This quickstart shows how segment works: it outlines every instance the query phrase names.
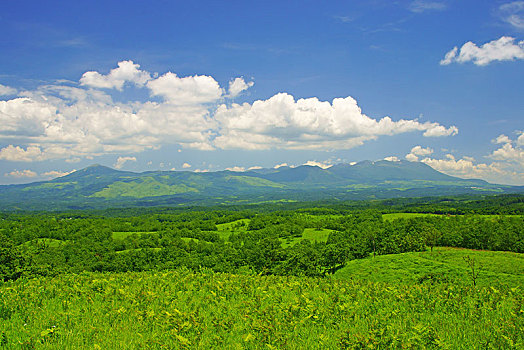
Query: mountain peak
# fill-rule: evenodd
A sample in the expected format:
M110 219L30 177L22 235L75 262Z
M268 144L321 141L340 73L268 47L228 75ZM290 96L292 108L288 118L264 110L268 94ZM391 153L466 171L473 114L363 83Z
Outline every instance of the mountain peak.
M76 171L68 175L58 178L61 181L67 180L68 181L72 179L84 177L89 176L96 176L94 177L121 174L126 173L100 164L94 164L89 166L82 169Z

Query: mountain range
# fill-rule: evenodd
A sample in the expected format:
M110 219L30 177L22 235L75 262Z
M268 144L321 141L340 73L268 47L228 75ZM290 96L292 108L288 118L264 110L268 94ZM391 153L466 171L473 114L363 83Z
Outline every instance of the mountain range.
M424 163L403 161L383 161L364 161L353 164L338 164L325 169L316 166L280 167L276 169L259 169L243 172L227 171L207 172L173 171L149 171L140 173L117 170L100 165L93 165L53 180L19 185L0 185L0 210L81 209L133 206L172 206L261 203L265 202L311 200L355 200L466 194L487 194L523 192L524 187L492 184L482 180L459 178L440 173Z

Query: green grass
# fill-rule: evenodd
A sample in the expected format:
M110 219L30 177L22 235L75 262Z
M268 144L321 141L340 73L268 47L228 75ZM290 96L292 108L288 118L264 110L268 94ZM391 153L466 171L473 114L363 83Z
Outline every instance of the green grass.
M231 222L222 224L216 224L218 231L232 231L234 226L237 226L236 230L243 231L245 231L250 221L250 219L242 219ZM244 226L240 226L241 222L242 223L246 224Z
M479 251L473 250L441 247L443 248L436 248L432 251L385 255L350 261L347 266L336 272L335 277L343 279L358 279L377 282L389 282L413 284L428 278L436 278L443 281L458 283L472 284L472 279L470 275L470 271L464 257L469 257L474 260L479 273L476 283L481 286L507 286L524 288L524 254L505 252Z
M306 239L315 242L326 242L330 233L333 231L329 229L324 229L318 230L314 228L305 228L303 233L301 237L293 237L290 239L282 239L282 247L286 248L294 245L301 241L302 239Z
M232 222L221 224L217 224L217 230L219 231L215 231L221 238L227 241L230 235L234 232L243 232L247 231L247 226L249 225L250 219L241 219ZM240 225L240 224L244 224L245 225Z
M521 288L502 290L487 288L476 290L460 286L417 284L408 286L358 280L322 279L295 277L236 275L179 270L165 273L152 272L112 274L86 273L48 278L39 278L0 284L0 346L9 349L350 349L431 348L454 349L521 349L524 345L523 292Z
M388 214L382 214L382 218L385 220L403 219L407 219L419 217L436 216L443 216L438 214L418 213L390 213Z

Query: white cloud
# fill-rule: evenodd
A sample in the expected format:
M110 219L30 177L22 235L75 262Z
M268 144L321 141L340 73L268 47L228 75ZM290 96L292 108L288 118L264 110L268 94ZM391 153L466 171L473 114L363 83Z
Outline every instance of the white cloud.
M8 145L8 146L0 150L0 160L14 161L23 162L27 162L44 160L45 157L40 148L36 146L29 146L25 149L18 146Z
M429 155L433 153L433 149L429 148L424 148L419 145L417 145L411 149L410 153L405 156L405 158L409 161L414 162L419 161L419 156L424 156Z
M524 146L524 133L523 131L517 139L517 145L520 146Z
M304 165L311 166L315 166L319 167L323 169L326 169L332 166L332 165L329 161L323 162L316 161L312 160L310 160L303 164Z
M410 152L411 153L418 156L422 156L429 155L433 153L433 149L429 148L430 147L424 148L418 145L414 147L413 147Z
M496 144L507 143L511 143L511 141L507 135L502 134L492 141L492 142Z
M83 75L78 86L72 86L71 82L62 82L55 85L43 85L34 90L21 92L20 97L0 101L0 142L9 145L0 151L0 159L12 161L36 161L50 159L63 159L71 163L98 156L136 153L175 144L183 148L202 150L227 149L317 149L322 150L347 149L361 145L380 136L411 132L422 132L424 136L449 136L457 133L456 126L445 127L437 123L406 119L395 121L388 117L374 119L363 114L356 101L351 97L335 99L331 102L320 101L316 98L297 99L287 93L279 93L265 100L241 104L217 103L229 97L213 77L201 75L182 77L170 72L159 77L144 70L131 61L123 61L106 75L90 71ZM153 98L145 102L131 101L114 102L111 93L100 89L126 89L131 83L145 88L154 96L161 96L163 101ZM238 77L230 83L229 94L236 95L251 85Z
M72 173L76 171L77 170L73 170L69 172L55 171L50 171L42 173L41 176L51 179L52 179L65 176Z
M356 101L350 97L334 99L332 103L312 98L295 100L293 96L285 93L280 93L266 100L259 100L251 104L233 104L229 107L223 104L219 106L214 117L221 127L221 133L214 139L214 145L219 148L228 149L267 149L271 148L290 149L347 149L361 145L367 140L371 140L383 135L391 135L409 132L422 131L424 136L433 137L454 135L458 131L456 127L445 128L437 123L426 122L422 124L416 120L405 120L393 121L390 117L385 117L379 120L373 119L363 114Z
M455 126L450 126L449 128L445 128L444 126L434 124L433 126L427 128L425 132L424 131L423 136L428 137L438 137L453 136L458 134L458 128Z
M209 169L195 169L194 172L199 173L206 173L210 171Z
M162 76L147 83L147 87L150 89L153 96L161 96L167 101L172 104L179 105L194 105L212 103L220 99L223 93L223 89L219 85L217 81L212 77L203 75L198 77L198 75L180 78L174 73L168 72Z
M412 162L416 162L420 160L419 159L418 156L415 155L411 153L410 153L405 156L405 157L408 161Z
M24 170L20 171L17 170L7 173L4 174L5 177L22 178L32 178L37 176L37 173L31 170Z
M384 160L392 162L397 162L401 160L398 157L394 156L387 156L389 157L385 157Z
M8 86L7 86L0 84L0 96L5 95L13 95L17 93L17 90Z
M441 65L448 65L452 63L456 58L458 51L458 47L454 47L453 49L446 53L444 59L443 58L440 62Z
M447 6L444 2L431 1L423 0L415 0L409 5L408 9L413 12L416 13L420 13L428 11L440 11L445 10Z
M245 168L243 167L235 166L233 167L229 167L224 170L226 170L234 172L244 172L245 170Z
M463 63L471 61L475 64L481 66L487 65L493 61L505 61L519 59L524 59L524 41L521 41L515 44L515 38L503 36L496 40L486 43L479 47L475 44L471 42L465 43L459 50L456 46L446 54L443 60L439 61L441 65L447 65L454 62Z
M487 164L483 163L475 164L470 160L466 159L457 159L453 156L448 154L446 159L437 159L425 158L420 161L439 171L443 172L449 175L467 178L481 178L493 180L498 179L500 182L500 176L504 175L504 171L497 166L497 164Z
M500 183L518 185L524 185L524 150L518 141L522 136L522 132L515 142L505 135L501 135L491 142L501 146L485 158L494 160L490 163L486 162L476 162L475 158L467 156L457 159L453 154L449 153L442 159L435 159L428 157L421 160L435 169L450 175L466 178L480 178L493 183ZM414 155L413 151L405 157L410 158L418 157Z
M248 171L252 170L256 170L263 169L263 167L259 166L251 166L253 167L249 167L248 170Z
M520 146L515 147L510 143L505 143L502 147L494 151L490 156L493 159L497 160L510 162L514 162L524 167L524 149Z
M276 165L272 168L277 169L283 167L288 167L288 164L286 163L281 163Z
M140 66L129 60L130 61L124 61L118 62L118 68L112 69L109 74L103 75L95 71L90 71L83 74L80 80L81 85L92 86L90 87L113 89L122 90L125 83L128 82L132 83L138 86L143 86L147 81L151 79L151 75L147 72L139 70Z
M186 169L191 168L191 165L188 163L184 163L182 166L183 169Z
M136 157L118 157L118 158L115 164L112 165L117 169L121 169L127 161L128 162L136 162Z
M504 4L499 7L500 14L503 20L518 29L524 29L524 1L516 1Z
M254 85L254 82L248 82L246 83L242 77L238 77L233 80L229 82L229 96L233 98L239 95L241 92L246 90Z

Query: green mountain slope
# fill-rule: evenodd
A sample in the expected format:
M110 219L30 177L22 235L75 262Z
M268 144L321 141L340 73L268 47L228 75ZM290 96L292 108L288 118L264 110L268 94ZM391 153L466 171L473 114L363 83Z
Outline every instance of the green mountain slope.
M381 161L375 162L365 161L353 165L341 164L325 169L314 166L284 167L276 169L260 169L255 171L241 172L224 171L204 173L197 173L185 171L151 171L140 173L120 171L99 165L94 165L50 181L19 185L0 186L0 209L84 209L116 206L197 205L243 203L255 203L284 200L351 200L448 195L471 193L488 193L523 192L523 187L493 185L481 180L467 180L443 174L422 163Z

